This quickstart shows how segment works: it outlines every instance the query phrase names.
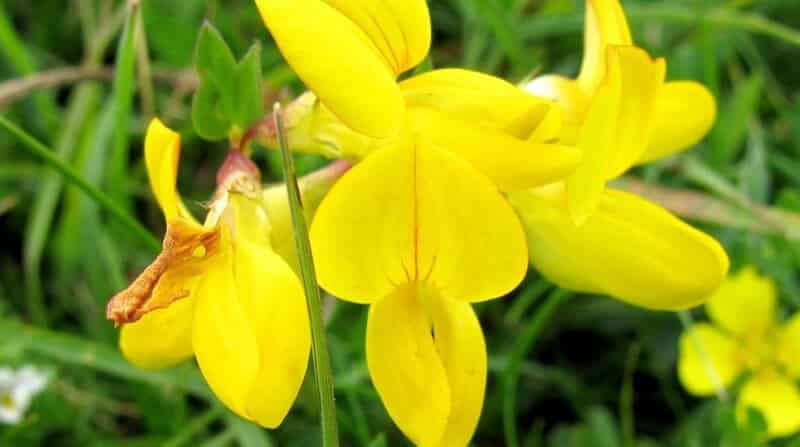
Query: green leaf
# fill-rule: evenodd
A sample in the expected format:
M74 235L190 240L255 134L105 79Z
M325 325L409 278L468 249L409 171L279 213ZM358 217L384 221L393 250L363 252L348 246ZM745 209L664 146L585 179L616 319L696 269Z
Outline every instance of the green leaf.
M219 91L210 82L202 82L194 96L192 104L192 122L196 132L201 138L212 141L224 139L227 135L228 131L231 126L231 122L224 110L222 103L223 99Z
M386 447L387 445L385 434L382 433L372 440L368 446L369 447Z
M235 87L237 92L235 104L236 108L236 113L233 119L235 125L242 129L247 129L253 123L264 115L264 103L263 82L261 62L261 45L258 43L254 43L247 53L237 66L236 73Z
M208 22L204 22L199 35L195 56L195 67L203 85L210 82L220 94L225 115L230 117L234 115L234 102L235 92L234 83L236 79L236 61L231 50L217 29Z

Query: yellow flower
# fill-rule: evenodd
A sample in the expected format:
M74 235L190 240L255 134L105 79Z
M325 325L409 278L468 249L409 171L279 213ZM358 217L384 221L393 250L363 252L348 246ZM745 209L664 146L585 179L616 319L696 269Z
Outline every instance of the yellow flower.
M226 173L212 202L204 225L197 223L185 209L176 190L176 177L179 159L179 136L155 119L149 126L145 142L145 157L152 190L166 218L167 228L162 253L128 288L113 297L107 308L107 316L121 326L120 348L130 362L143 368L163 368L195 356L206 381L223 403L239 415L266 427L277 427L289 410L304 379L310 348L309 324L300 282L288 264L271 249L270 222L260 196L258 169L240 154L232 153Z
M678 372L680 381L689 392L698 396L710 396L720 387L728 387L746 373L746 380L740 390L737 403L737 416L743 421L750 406L757 409L765 416L768 426L768 434L772 437L786 436L800 431L800 392L796 382L800 376L800 314L796 314L782 325L776 321L776 291L772 280L758 275L754 268L747 267L724 282L706 303L705 308L713 323L696 323L681 336Z
M286 110L292 148L324 146L323 153L363 160L339 180L323 200L312 223L310 234L320 285L333 294L347 300L370 305L367 329L367 361L372 380L391 418L414 443L427 446L465 446L471 438L481 414L488 363L482 331L470 303L496 298L510 292L524 277L528 265L524 230L501 191L540 186L560 179L575 170L581 154L572 147L533 140L554 125L545 120L553 104L499 79L465 70L436 70L398 83L395 78L424 59L430 46L430 18L425 0L256 0L259 10L285 58L311 90Z
M580 77L576 80L549 75L534 80L527 86L528 90L557 100L563 125L558 136L563 144L575 144L583 153L582 165L564 182L511 195L510 199L523 220L528 236L532 264L547 277L563 287L584 292L607 294L646 308L665 310L684 309L701 303L725 277L729 262L724 250L713 238L693 228L660 207L637 196L607 187L608 181L621 175L634 165L668 155L696 143L711 127L715 114L715 100L702 85L692 82L664 82L665 60L651 58L645 51L633 45L624 13L618 0L587 0L585 51Z

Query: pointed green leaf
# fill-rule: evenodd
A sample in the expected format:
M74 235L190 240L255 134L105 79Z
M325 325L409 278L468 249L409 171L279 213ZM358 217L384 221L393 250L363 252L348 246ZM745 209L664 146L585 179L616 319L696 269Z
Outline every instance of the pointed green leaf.
M263 80L261 62L261 46L258 42L251 46L247 53L237 66L235 86L237 90L237 94L235 103L236 107L236 113L234 117L234 123L241 129L245 129L264 115L264 105Z

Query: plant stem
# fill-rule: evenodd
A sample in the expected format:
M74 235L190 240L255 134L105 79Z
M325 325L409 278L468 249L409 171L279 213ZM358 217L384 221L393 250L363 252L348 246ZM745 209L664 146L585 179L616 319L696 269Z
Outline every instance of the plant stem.
M293 160L286 137L280 105L276 102L273 115L277 139L282 157L284 176L286 182L295 239L303 284L305 291L311 329L313 362L320 402L323 447L335 447L339 445L333 382L321 304L320 291L317 283L310 243Z
M51 167L55 169L68 181L79 188L91 198L113 215L153 251L159 251L162 244L142 225L116 203L107 195L93 186L79 175L76 171L38 140L2 116L0 116L0 125L19 139L26 150L33 155L39 158Z
M519 447L520 443L517 432L515 411L516 405L516 389L522 364L528 353L535 343L544 326L550 319L560 304L570 296L569 292L558 289L549 295L544 303L538 308L524 331L519 337L518 341L509 357L505 372L502 378L503 398L503 406L502 411L505 441L508 447Z

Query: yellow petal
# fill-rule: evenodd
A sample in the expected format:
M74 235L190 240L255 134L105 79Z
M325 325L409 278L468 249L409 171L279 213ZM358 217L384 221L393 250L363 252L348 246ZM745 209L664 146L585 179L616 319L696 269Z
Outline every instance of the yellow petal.
M607 178L614 178L625 172L638 160L647 148L654 120L654 113L657 99L663 86L666 72L666 63L664 59L652 59L647 52L638 47L609 47L609 63L619 63L622 90L621 94L619 116L615 124L616 132L613 142L612 156L609 160Z
M128 361L141 368L148 369L155 369L169 367L193 356L191 332L194 305L193 296L179 300L166 308L153 311L143 316L139 321L123 325L121 330L119 343L121 351Z
M587 0L586 5L586 10L584 34L584 52L581 70L579 77L579 82L586 92L590 94L597 86L606 72L606 50L609 45L629 45L633 43L625 14L619 0Z
M241 416L269 428L277 427L291 407L305 375L310 346L309 331L302 293L298 279L284 261L264 247L247 241L236 241L232 247L218 257L208 269L197 289L197 301L193 329L193 345L200 368L210 387L224 404Z
M777 356L778 361L788 374L795 378L800 378L800 349L800 313L797 313L782 326L779 332L779 336Z
M431 108L461 120L484 125L498 131L511 134L521 139L527 139L545 117L551 107L552 101L529 94L522 89L499 78L473 71L460 69L441 69L431 71L405 80L400 85L409 106Z
M713 294L706 304L706 310L711 318L720 326L734 334L751 337L760 334L764 334L773 327L775 320L775 309L776 291L774 283L768 278L760 276L753 267L746 267L726 280Z
M749 380L740 391L737 403L737 415L740 421L746 420L747 414L746 410L751 407L758 409L766 419L770 437L781 437L790 435L800 431L800 394L795 383L781 375L766 372L757 375Z
M578 137L578 146L584 153L583 163L568 181L568 190L570 197L570 208L577 223L582 222L595 209L606 180L620 175L628 169L639 159L646 148L652 122L655 99L663 83L666 67L663 59L654 60L644 51L636 47L609 46L607 52L607 72L591 101Z
M180 200L176 190L177 172L180 154L180 135L167 128L159 119L153 119L148 127L145 139L145 160L151 188L168 222L178 217L180 208Z
M657 97L653 119L653 127L647 149L637 163L645 163L668 156L689 148L699 142L711 129L715 121L717 109L715 99L706 87L696 82L686 81L682 82L667 82L662 88Z
M608 165L613 151L612 145L615 134L616 121L621 107L622 82L619 64L609 64L608 74L591 99L586 114L580 126L577 137L577 146L582 152L582 160L575 173L568 178L566 183L570 213L575 223L581 224L595 211L606 185Z
M328 3L320 0L256 0L260 13L284 57L298 75L326 106L343 122L357 131L376 138L388 137L396 133L404 121L404 102L395 80L395 73L366 33L358 24Z
M681 335L679 346L678 375L682 384L690 393L700 396L709 396L714 394L718 391L718 387L728 387L743 371L742 365L737 359L737 346L735 342L710 324L700 323L693 326Z
M428 54L431 41L431 26L428 8L425 0L324 0L330 5L353 22L365 33L397 75L419 64Z
M202 373L210 387L220 400L230 409L245 418L251 419L247 410L247 398L253 387L255 379L259 372L260 352L253 324L238 296L233 270L233 255L229 249L215 258L213 263L209 265L196 291L196 303L192 337L195 354Z
M305 377L310 350L310 330L303 291L298 278L285 261L265 247L244 241L236 243L235 274L237 291L240 302L251 323L259 349L259 371L247 396L245 406L248 416L265 427L274 428L280 424L293 404Z
M511 207L490 181L462 160L421 140L404 139L393 146L378 150L346 174L331 190L320 206L311 228L311 238L320 284L334 295L357 302L373 302L389 294L397 285L426 277L448 296L458 299L483 300L503 295L515 287L524 276L527 266L523 231Z
M424 107L409 108L413 130L443 149L450 151L469 162L472 166L491 179L501 190L510 191L544 185L564 178L575 170L581 159L580 151L570 146L532 142L482 126L478 123L454 119L447 115Z
M428 309L432 317L435 345L446 372L450 391L451 405L446 428L440 446L466 446L474 433L480 417L486 384L487 370L487 354L481 326L470 304L448 299L442 296L435 296L428 300Z
M537 190L511 194L510 199L522 219L527 232L532 264L543 274L562 287L579 291L606 294L636 305L652 309L669 310L685 309L701 303L717 288L727 273L728 258L721 246L712 238L688 225L662 208L635 195L609 189L603 192L597 211L588 218L584 224L576 226L569 215L563 184Z
M447 428L451 405L451 393L447 375L431 335L431 326L424 307L417 296L416 284L409 284L371 306L367 323L366 350L367 363L372 381L388 413L403 433L417 445L438 446Z

